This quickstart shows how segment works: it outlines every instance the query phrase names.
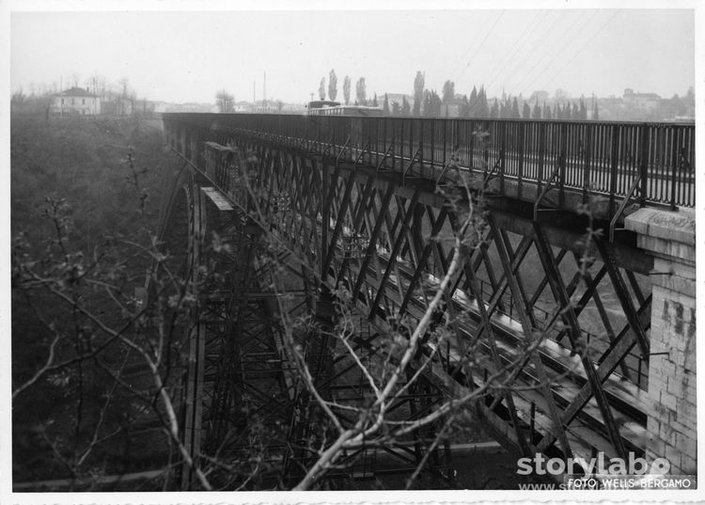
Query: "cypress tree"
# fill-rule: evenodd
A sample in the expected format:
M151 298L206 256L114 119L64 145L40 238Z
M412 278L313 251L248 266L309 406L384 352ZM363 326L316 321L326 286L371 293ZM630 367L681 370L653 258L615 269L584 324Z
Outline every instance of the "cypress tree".
M401 111L401 115L404 116L409 116L411 112L411 108L410 105L407 100L406 97L403 97L403 101Z
M319 96L320 100L325 100L326 94L325 77L323 77L320 82L319 91Z
M514 118L521 118L519 110L518 102L516 97L514 97L511 110L511 117Z
M469 117L478 117L478 94L475 86L473 86L469 101Z
M328 91L328 95L331 101L335 101L337 96L337 77L335 73L334 69L331 69L329 76Z
M464 118L470 117L470 112L468 99L467 95L463 95L462 99L461 100L459 111L459 116L462 117L466 117Z
M477 116L483 118L489 117L489 108L487 100L486 92L483 86L481 86L478 96Z
M490 112L489 116L492 118L496 118L500 117L499 107L497 99L495 98L492 106Z
M414 82L414 99L413 114L417 116L421 115L421 106L424 99L425 80L424 76L421 71L417 71L417 73Z

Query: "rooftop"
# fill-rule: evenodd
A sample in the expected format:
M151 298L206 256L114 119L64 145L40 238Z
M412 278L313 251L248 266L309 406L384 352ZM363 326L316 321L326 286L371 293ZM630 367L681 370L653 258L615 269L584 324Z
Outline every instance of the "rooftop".
M88 89L85 89L77 87L73 87L58 93L58 96L68 96L93 97L98 96L89 92Z

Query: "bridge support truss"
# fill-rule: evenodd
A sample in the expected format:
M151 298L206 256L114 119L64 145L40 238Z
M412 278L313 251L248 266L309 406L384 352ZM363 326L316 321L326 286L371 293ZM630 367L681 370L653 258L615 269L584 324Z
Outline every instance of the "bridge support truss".
M368 402L371 391L355 359L373 366L389 353L389 338L408 335L421 319L454 257L452 242L469 203L474 201L476 236L448 290L412 366L408 391L397 399L396 420L405 423L485 385L490 376L502 379L467 407L502 444L519 455L587 458L602 452L606 457L659 456L647 450L654 411L651 396L654 379L651 338L654 260L636 244L634 234L624 231L611 241L596 229L610 226L586 212L576 214L553 208L548 197L538 214L534 205L498 194L485 165L462 174L471 187L470 198L457 190L459 179L414 176L414 170L390 171L367 146L337 145L322 153L307 142L235 129L190 128L187 136L176 122L166 134L201 180L197 185L216 207L221 203L217 236L226 237L230 228L258 230L251 236L235 233L226 242L249 253L232 260L239 274L226 281L230 294L220 299L217 289L208 288L203 321L215 328L205 340L206 370L200 383L206 390L200 398L205 455L245 428L226 420L250 401L239 390L276 390L274 401L259 395L256 410L278 420L277 452L269 461L280 461L287 472L285 486L299 478L315 456L309 449L325 443L326 432L315 429L322 416L294 369L291 341L301 343L317 389L327 402L356 407ZM345 457L329 475L329 486L351 486L355 480L382 475L387 468L410 473L421 460L433 462L434 485L452 485L451 446L464 440L435 436L446 428L447 415L426 430L389 445L371 445ZM248 345L271 363L263 379L247 373ZM340 331L340 308L335 308L338 296L349 301L350 342L331 336ZM251 282L236 277L250 271ZM391 455L394 462L382 461L382 454Z

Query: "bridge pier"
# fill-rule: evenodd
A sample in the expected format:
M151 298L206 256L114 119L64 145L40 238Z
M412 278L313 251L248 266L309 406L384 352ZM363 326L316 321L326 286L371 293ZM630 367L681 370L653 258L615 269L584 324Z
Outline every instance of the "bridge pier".
M670 212L649 208L642 208L626 218L626 228L637 233L639 247L654 256L654 268L651 274L653 286L653 303L651 315L651 357L649 371L648 399L653 408L648 417L647 428L650 438L646 451L647 458L651 460L661 457L667 458L671 466L670 474L695 474L697 453L696 402L696 337L695 214L691 211Z

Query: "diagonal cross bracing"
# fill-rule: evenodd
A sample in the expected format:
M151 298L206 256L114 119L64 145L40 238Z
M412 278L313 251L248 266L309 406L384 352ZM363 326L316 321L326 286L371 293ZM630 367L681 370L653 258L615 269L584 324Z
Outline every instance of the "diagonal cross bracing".
M547 451L557 442L562 454L609 447L615 455L640 446L639 431L647 408L639 398L638 384L622 384L614 374L618 368L627 379L628 359L635 344L647 338L650 297L642 291L645 281L634 272L626 273L636 302L624 284L611 291L621 278L616 255L610 250L596 258L593 271L582 276L562 259L576 250L554 240L557 228L527 224L513 226L504 218L496 220L484 243L474 253L449 292L445 293L445 314L455 342L439 351L439 364L432 373L452 382L462 346L479 338L473 352L484 353L495 364L484 370L493 370L521 352L521 342L534 332L545 333L543 342L514 373L510 420L490 415L494 422L507 424L517 445L524 439L530 451ZM263 181L279 180L278 187L291 187L295 205L288 220L306 233L296 232L281 235L301 262L333 288L343 282L373 323L383 325L390 318L417 321L423 313L428 288L447 270L453 253L448 241L428 239L443 229L450 218L441 198L417 187L407 187L392 173L378 173L376 167L352 166L324 156L313 159L289 146L284 150L271 143L261 149L257 168ZM369 240L363 257L347 258L334 244L344 233L349 218L354 233L366 229ZM463 374L463 388L482 383L483 366ZM588 327L595 341L590 355L584 355L578 342ZM612 313L606 299L619 301L621 306L634 308L624 319ZM311 243L329 244L324 255L307 253ZM340 362L332 386L350 371L349 365ZM235 140L251 146L259 145L255 136ZM560 339L564 333L571 340L570 349ZM554 329L554 321L562 321L563 329ZM428 226L427 233L421 233L418 226ZM493 402L496 409L507 407ZM309 185L319 189L307 191ZM611 283L601 282L609 276Z

